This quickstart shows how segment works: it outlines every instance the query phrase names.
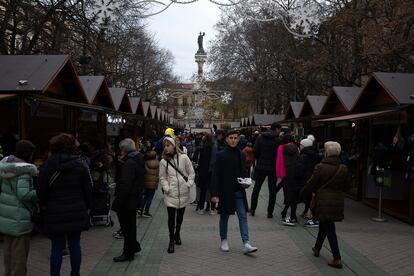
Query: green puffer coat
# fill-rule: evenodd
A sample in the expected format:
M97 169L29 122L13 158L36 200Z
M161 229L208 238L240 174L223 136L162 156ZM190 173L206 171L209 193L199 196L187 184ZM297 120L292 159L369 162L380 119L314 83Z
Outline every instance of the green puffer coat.
M33 186L32 174L37 172L37 168L32 164L27 163L13 156L9 156L0 161L0 233L1 233L13 236L20 236L31 232L33 226L31 222L31 216L29 210L26 208L31 208L33 204L37 200L37 196Z

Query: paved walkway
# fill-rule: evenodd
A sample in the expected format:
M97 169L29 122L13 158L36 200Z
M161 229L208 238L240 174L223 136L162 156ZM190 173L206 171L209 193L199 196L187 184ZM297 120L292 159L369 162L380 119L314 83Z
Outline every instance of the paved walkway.
M326 263L331 259L327 240L319 258L312 257L311 251L318 229L309 229L301 226L291 227L284 226L279 222L282 196L278 195L278 205L275 211L275 219L266 219L266 209L267 189L264 185L255 217L248 217L251 243L259 248L258 252L251 256L241 254L242 245L236 216L231 216L229 223L229 242L232 250L227 253L219 252L218 216L198 215L195 211L195 206L189 206L186 211L182 229L182 246L176 246L176 253L169 255L166 251L168 243L167 217L161 194L158 192L151 210L154 216L152 219L138 218L138 235L143 248L132 263L113 263L112 258L122 252L122 240L113 240L111 234L117 227L96 227L82 234L82 252L83 256L82 275L234 275L414 275L414 227L389 218L387 223L370 222L370 217L376 216L376 211L352 200L346 200L346 221L337 224L340 248L344 264L344 269L338 270L328 267ZM32 243L28 266L29 270L28 275L33 276L47 275L49 270L50 242L42 237L34 237ZM70 275L69 257L65 257L62 268L62 275ZM299 205L298 212L302 211L303 207ZM0 258L3 259L2 250L0 250Z

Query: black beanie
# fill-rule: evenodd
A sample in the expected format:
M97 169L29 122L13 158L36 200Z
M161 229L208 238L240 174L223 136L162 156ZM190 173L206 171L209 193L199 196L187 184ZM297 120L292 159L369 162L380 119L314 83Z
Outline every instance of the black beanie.
M22 140L18 141L15 147L15 151L14 156L15 156L27 162L29 162L31 157L33 153L36 148L34 144L31 142L27 140Z

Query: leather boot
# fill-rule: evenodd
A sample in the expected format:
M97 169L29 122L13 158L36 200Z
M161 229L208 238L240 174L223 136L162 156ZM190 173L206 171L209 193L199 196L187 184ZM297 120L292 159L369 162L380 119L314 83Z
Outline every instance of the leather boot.
M319 250L314 247L312 249L313 254L315 257L319 257L320 255L320 250Z
M328 265L335 268L340 269L343 267L341 260L342 259L336 259L332 260L332 261L328 263Z
M181 233L177 232L175 234L174 241L175 239L175 244L177 245L181 245L182 243L180 236L180 234Z
M174 240L170 240L169 245L167 251L169 253L174 253L175 248L175 244Z

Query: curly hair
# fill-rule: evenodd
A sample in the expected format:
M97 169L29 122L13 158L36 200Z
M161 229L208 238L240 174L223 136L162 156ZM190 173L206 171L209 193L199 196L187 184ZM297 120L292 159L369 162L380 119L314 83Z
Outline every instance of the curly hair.
M65 133L61 133L53 137L49 140L49 147L50 151L52 154L59 153L66 153L71 154L75 153L77 148L78 148L79 144L75 137L74 137L70 134Z

